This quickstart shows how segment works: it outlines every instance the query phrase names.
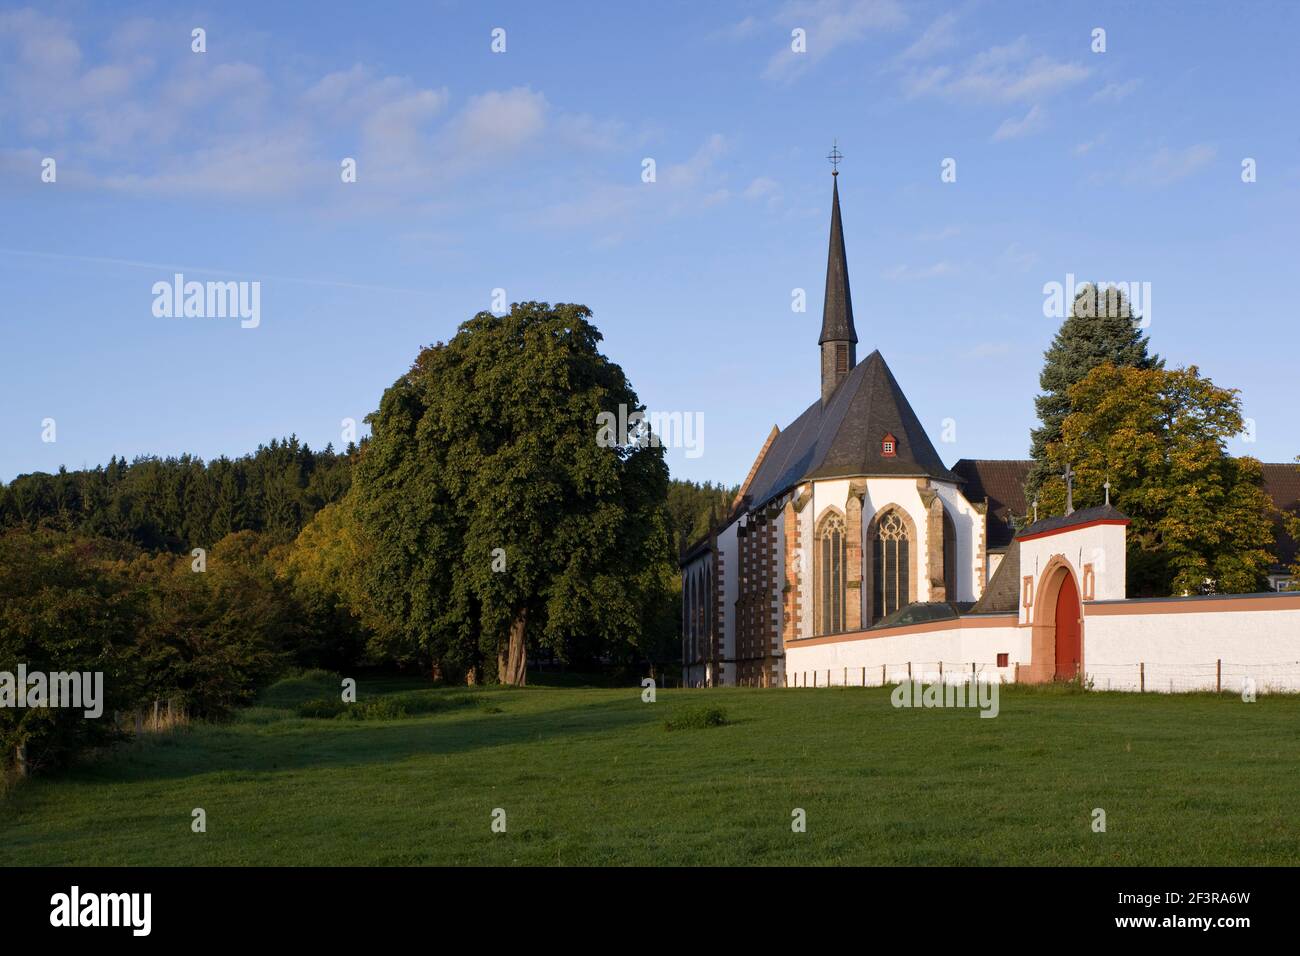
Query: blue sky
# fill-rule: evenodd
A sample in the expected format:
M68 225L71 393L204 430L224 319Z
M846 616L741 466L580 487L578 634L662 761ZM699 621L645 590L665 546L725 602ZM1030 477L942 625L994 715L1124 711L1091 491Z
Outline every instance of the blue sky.
M1276 462L1300 453L1294 382L1300 332L1293 296L1300 222L1300 130L1295 123L1297 4L1173 3L898 3L880 0L762 4L298 4L58 3L0 8L0 476L104 463L113 454L237 455L291 431L314 446L340 442L342 418L362 419L423 345L448 338L501 287L509 300L579 301L592 307L608 353L652 409L703 414L703 455L668 454L674 476L739 482L772 424L786 425L818 395L818 336L827 242L832 137L845 155L840 183L861 356L880 348L945 459L1025 456L1042 353L1058 322L1043 315L1044 283L1086 279L1150 282L1151 343L1172 364L1196 364L1218 384L1239 388L1257 439L1231 448ZM177 271L188 279L261 281L261 325L245 330L234 320L154 317L152 286ZM340 182L342 157L358 160L358 182ZM43 158L56 159L57 182L40 182ZM207 53L191 52L192 28L206 30ZM957 182L940 182L943 159L956 159ZM807 289L807 312L791 311L794 288ZM793 29L806 30L807 53L791 52ZM1243 159L1256 160L1257 182L1242 183ZM643 159L656 160L656 182L642 183ZM56 442L41 441L45 418L56 420ZM941 443L945 418L956 423L956 442ZM496 27L505 29L505 53L490 50ZM1097 27L1105 30L1105 53L1092 52Z

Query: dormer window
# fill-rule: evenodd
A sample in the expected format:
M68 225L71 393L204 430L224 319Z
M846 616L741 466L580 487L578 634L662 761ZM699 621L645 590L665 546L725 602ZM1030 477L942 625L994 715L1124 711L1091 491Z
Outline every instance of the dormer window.
M885 457L895 457L897 453L897 440L891 433L887 433L881 440L881 454Z

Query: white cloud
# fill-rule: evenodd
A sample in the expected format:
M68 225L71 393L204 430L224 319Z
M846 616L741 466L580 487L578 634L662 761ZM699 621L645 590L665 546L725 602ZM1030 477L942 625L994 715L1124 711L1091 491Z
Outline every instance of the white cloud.
M744 191L743 195L745 199L753 201L764 200L772 201L780 198L779 187L776 181L767 177L756 177L749 184Z
M1180 149L1161 148L1143 160L1140 166L1131 171L1129 179L1134 182L1166 185L1187 177L1210 164L1218 152L1212 144L1199 143Z
M898 57L898 61L911 61L927 59L954 47L957 43L955 28L958 19L955 13L947 12L939 17L908 47Z
M1033 55L1027 40L1022 37L1011 43L990 48L978 54L960 69L944 65L913 71L904 79L904 92L913 97L931 95L991 102L1036 102L1083 81L1091 74L1091 68L1054 60L1044 55Z
M543 93L526 87L473 92L456 103L449 89L425 87L410 78L379 73L362 63L310 77L270 59L273 75L256 62L222 58L221 50L256 48L234 35L202 57L189 52L188 26L142 18L123 20L104 39L83 46L76 41L79 24L25 10L0 12L0 120L9 157L31 148L56 157L78 156L78 163L59 168L60 178L79 186L145 192L288 197L337 178L341 158L354 157L366 189L332 193L339 204L352 211L395 203L399 186L410 203L410 189L435 189L532 149L543 134L551 134L544 158L618 149L645 136L629 136L622 122L584 114L570 115L552 109Z
M1002 263L1007 266L1022 271L1028 269L1038 261L1038 254L1025 249L1017 242L1011 242L1003 252L1000 258Z
M938 230L930 232L924 232L917 235L917 240L924 242L941 241L954 238L960 234L960 228L951 224Z
M1136 90L1141 84L1141 79L1134 78L1123 82L1112 82L1107 84L1090 97L1091 101L1098 102L1119 102Z
M1105 143L1109 134L1103 133L1092 139L1079 143L1073 149L1074 154L1080 156L1085 155L1093 149Z
M857 42L868 32L898 27L907 21L906 14L897 0L796 0L785 5L772 22L783 29L783 45L769 60L763 72L764 78L771 80L790 80L814 66L841 47ZM803 53L795 53L791 48L791 30L800 28L806 31L807 50Z
M718 160L730 149L724 136L715 133L708 137L689 158L674 164L659 164L655 183L640 182L640 164L631 168L629 176L632 182L595 184L548 207L538 217L545 225L570 228L585 228L614 220L622 224L639 219L670 217L686 214L726 202L733 196L725 182L726 176L717 169Z
M916 267L905 264L900 264L885 271L882 276L889 280L916 280L943 277L952 274L956 268L948 261L939 261L928 266Z
M1046 113L1035 103L1023 117L1005 119L993 134L993 141L1003 141L1021 137L1042 128Z

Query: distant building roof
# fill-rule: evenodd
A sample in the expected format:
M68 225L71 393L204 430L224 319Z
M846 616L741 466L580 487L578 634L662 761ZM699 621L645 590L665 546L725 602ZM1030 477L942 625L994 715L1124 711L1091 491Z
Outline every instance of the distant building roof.
M1002 460L960 459L951 470L967 483L963 491L968 501L977 502L987 498L989 502L988 538L987 547L991 549L1008 547L1015 534L1013 518L1024 518L1028 512L1024 492L1024 485L1033 462L1029 460Z
M1300 512L1300 465L1293 463L1264 463L1262 467L1264 489L1279 510L1294 513ZM1297 542L1287 531L1280 516L1275 522L1275 531L1277 543L1276 553L1280 566L1288 568L1296 563L1299 548Z

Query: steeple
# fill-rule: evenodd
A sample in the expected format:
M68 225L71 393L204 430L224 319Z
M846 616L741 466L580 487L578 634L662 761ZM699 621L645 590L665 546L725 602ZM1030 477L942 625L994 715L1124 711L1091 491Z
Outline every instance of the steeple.
M837 183L838 170L834 168L832 211L822 330L820 335L822 399L823 405L828 402L840 383L856 365L856 346L858 339L855 330ZM830 156L833 167L838 163L840 155L834 147Z

